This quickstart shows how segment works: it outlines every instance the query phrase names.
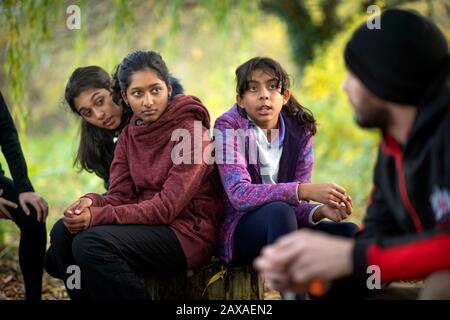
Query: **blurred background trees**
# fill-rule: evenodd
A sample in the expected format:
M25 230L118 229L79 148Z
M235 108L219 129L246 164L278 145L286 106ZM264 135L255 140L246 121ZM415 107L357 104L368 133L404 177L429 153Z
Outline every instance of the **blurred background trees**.
M354 123L351 109L341 88L345 72L342 56L344 46L354 28L368 18L367 7L374 4L382 8L397 6L414 9L436 21L450 40L450 5L448 0L393 0L389 1L289 0L113 0L109 1L3 0L0 4L0 88L19 128L31 179L36 190L46 198L50 205L49 230L67 205L85 192L103 192L102 181L93 175L79 172L72 165L78 142L79 120L71 114L63 103L64 85L75 67L96 64L112 72L114 68L127 53L139 49L160 51L173 75L180 79L187 93L200 97L210 111L213 120L233 104L235 97L234 71L237 66L252 57L259 55L269 56L281 62L294 80L293 94L313 112L319 123L319 129L315 141L316 162L313 175L313 181L334 181L346 187L355 200L356 211L354 221L360 221L371 184L371 175L376 151L377 133L360 130ZM10 223L0 220L0 244L14 241L15 228ZM65 22L74 12L67 10L70 5L77 5L80 10L81 23L79 29L70 30ZM0 160L6 169L6 163L0 155Z

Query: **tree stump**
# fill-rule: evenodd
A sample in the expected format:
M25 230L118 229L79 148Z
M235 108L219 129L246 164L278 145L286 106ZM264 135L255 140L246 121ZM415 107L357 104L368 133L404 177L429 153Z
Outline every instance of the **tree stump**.
M250 266L232 266L218 260L216 260L203 267L172 275L156 276L146 279L146 284L152 299L157 300L263 300L264 294L263 283L259 276Z

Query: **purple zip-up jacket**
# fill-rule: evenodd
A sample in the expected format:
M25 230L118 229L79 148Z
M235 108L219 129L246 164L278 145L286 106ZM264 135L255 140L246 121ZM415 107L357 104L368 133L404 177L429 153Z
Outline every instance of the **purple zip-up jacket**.
M216 157L222 153L224 159L223 163L218 162L219 173L225 192L224 214L219 237L219 258L230 263L233 259L234 231L239 220L245 213L256 209L268 203L276 201L283 201L293 206L296 213L297 221L299 226L309 226L309 213L317 205L297 200L297 187L299 183L309 183L311 179L311 173L313 165L313 152L312 133L304 126L299 124L296 118L283 109L282 114L285 129L283 142L283 149L279 165L278 184L263 184L260 173L258 164L249 157L249 149L250 139L253 144L254 135L250 134L245 138L245 155L238 152L233 152L234 164L225 163L225 152L229 142L228 150L238 150L238 140L226 141L227 130L248 130L253 124L248 118L245 111L236 104L216 120L214 129L219 131L223 139L215 139Z

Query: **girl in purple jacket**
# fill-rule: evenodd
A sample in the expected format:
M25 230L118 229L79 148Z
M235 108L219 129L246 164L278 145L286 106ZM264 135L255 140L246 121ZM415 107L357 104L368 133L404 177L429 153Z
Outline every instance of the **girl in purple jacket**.
M221 227L219 257L227 262L250 263L258 256L262 247L275 241L278 237L303 227L308 227L339 235L350 236L356 230L356 225L349 222L340 222L348 217L352 212L352 201L344 188L334 183L310 183L313 164L313 143L312 138L316 131L316 122L311 112L299 104L291 94L289 77L280 64L272 59L264 57L256 57L244 63L236 69L237 85L237 103L216 120L215 127L215 137L216 159L221 179L226 193L224 219ZM309 199L319 203L310 205ZM333 221L322 221L325 217Z

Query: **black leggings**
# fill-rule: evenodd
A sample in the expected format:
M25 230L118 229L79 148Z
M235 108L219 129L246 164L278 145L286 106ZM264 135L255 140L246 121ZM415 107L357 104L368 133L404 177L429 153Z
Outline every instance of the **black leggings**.
M47 272L54 277L63 279L70 297L75 300L85 299L106 300L128 299L133 300L146 300L151 298L143 282L142 276L173 273L187 269L186 257L175 234L167 225L106 225L93 227L76 234L71 234L60 219L51 230L51 244L45 259L45 267ZM81 289L71 289L67 287L66 279L72 274L67 274L67 268L71 265L76 265L80 268L81 276Z
M24 278L26 297L27 300L41 300L43 267L43 262L46 246L46 228L44 222L38 222L36 212L32 206L28 205L30 212L29 216L25 214L20 205L18 198L18 194L12 181L0 173L0 189L3 189L3 194L0 196L19 205L17 209L7 207L14 221L19 228L21 232L19 248L19 263Z

